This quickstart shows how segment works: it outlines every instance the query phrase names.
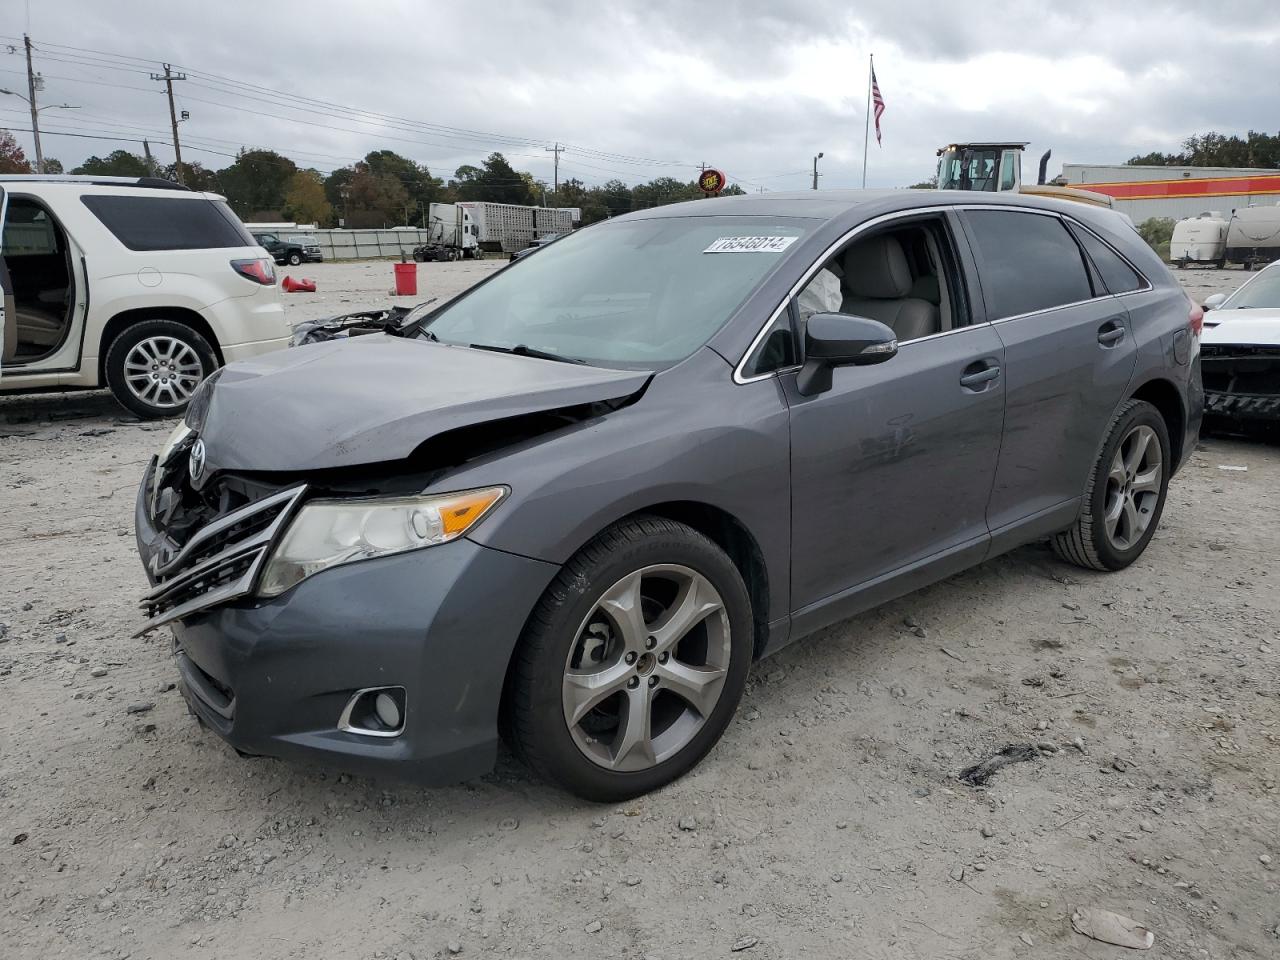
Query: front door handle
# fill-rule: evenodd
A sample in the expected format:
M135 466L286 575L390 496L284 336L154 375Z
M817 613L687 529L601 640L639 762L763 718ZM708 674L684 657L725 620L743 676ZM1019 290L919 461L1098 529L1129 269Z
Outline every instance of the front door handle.
M999 377L1001 370L999 365L991 361L984 360L970 364L960 378L960 383L964 388L977 390L984 389L983 385L993 382Z
M1111 347L1122 341L1125 335L1125 328L1123 322L1117 319L1112 319L1103 324L1099 329L1097 339L1100 345L1107 347Z

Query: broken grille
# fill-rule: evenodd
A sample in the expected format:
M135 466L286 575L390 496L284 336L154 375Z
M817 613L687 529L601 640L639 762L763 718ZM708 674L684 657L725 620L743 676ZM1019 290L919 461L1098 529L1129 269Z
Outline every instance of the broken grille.
M277 493L222 516L196 532L181 549L168 556L158 554L153 558L151 571L158 583L143 598L140 604L148 619L137 635L205 609L249 594L276 538L307 488L301 485Z

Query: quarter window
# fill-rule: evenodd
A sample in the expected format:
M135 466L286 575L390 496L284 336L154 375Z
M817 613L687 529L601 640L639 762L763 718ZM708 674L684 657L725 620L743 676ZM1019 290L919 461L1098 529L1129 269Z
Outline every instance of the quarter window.
M81 200L122 244L133 251L154 251L250 247L258 245L224 202L200 198L131 196L127 195L84 195Z
M1143 278L1106 244L1088 230L1072 226L1073 231L1100 274L1108 292L1112 294L1120 294L1140 290L1145 284Z
M990 320L996 320L1088 300L1093 294L1080 249L1062 221L1056 216L1005 211L971 210L967 214L981 264L981 280Z

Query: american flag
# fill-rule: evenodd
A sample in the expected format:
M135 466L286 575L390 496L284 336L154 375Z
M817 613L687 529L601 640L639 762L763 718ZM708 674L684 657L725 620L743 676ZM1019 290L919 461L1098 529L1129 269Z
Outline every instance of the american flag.
M881 117L885 110L885 102L883 98L874 73L874 68L871 69L871 95L874 112L877 141L878 145L881 145L881 128L880 123Z

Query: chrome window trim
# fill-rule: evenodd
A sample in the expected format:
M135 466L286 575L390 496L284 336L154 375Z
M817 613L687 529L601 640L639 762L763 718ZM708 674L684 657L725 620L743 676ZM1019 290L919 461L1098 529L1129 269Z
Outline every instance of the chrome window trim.
M962 211L993 211L1023 213L1051 217L1072 223L1087 231L1110 249L1140 277L1145 286L1137 290L1099 296L992 320L969 324L923 337L901 342L899 347L926 341L981 326L983 322L994 325L1041 315L1090 303L1149 292L1155 288L1149 278L1115 247L1089 227L1067 213L1051 210L1007 204L953 204L917 208L881 215L851 229L830 245L793 287L763 325L734 369L733 380L735 384L745 384L774 377L782 373L800 368L800 364L789 365L751 376L744 376L743 368L783 311L833 254L861 232L894 220L918 215L944 213L949 210Z

